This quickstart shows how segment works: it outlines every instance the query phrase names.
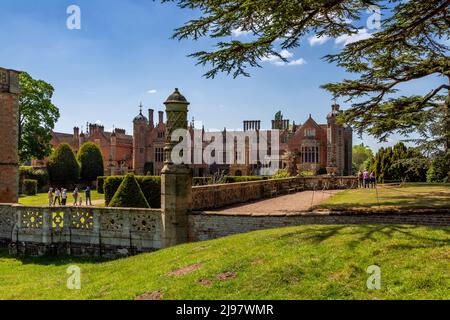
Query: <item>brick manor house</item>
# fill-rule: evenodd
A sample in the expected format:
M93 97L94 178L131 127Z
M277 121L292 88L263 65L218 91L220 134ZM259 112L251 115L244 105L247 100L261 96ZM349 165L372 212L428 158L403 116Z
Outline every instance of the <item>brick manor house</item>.
M133 120L133 135L127 135L124 129L115 129L111 132L106 132L103 126L96 124L87 124L87 132L80 132L79 128L75 127L72 134L54 132L51 143L55 148L62 143L68 143L76 153L84 142L93 142L98 145L102 153L104 160L105 175L121 175L133 171L137 174L161 175L164 159L165 131L164 112L159 110L157 122L154 121L154 110L149 108L147 117L143 113L141 104L139 113ZM337 123L335 118L340 112L340 105L334 104L325 124L319 124L310 116L303 125L298 125L282 118L277 120L272 120L271 129L280 131L280 168L288 169L292 174L304 171L310 171L314 173L334 173L338 175L352 175L352 139L353 133L351 128ZM205 164L191 165L194 176L205 176L221 170L230 175L260 175L260 166L249 164L249 149L247 145L244 164L238 164L237 158L242 156L235 154L235 164L209 166ZM243 132L261 130L261 121L257 120L243 121ZM177 90L168 99L185 99ZM38 161L34 160L32 166L45 166L45 160ZM188 127L192 134L194 127L193 121Z

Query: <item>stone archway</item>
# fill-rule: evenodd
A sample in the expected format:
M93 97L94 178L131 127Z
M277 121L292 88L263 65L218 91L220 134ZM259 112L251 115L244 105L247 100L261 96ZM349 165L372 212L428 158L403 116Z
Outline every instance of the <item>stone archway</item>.
M19 87L19 72L3 68L0 68L0 203L18 203L19 162L18 153L18 113L19 107L18 103Z

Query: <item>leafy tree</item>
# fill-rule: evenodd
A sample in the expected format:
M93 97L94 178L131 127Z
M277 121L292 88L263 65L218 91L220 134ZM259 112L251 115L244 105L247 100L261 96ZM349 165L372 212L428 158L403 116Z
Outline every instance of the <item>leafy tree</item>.
M443 152L435 157L427 173L427 182L444 182L446 183L450 182L450 150L445 153Z
M128 174L122 182L108 206L111 207L134 208L150 208L150 207L142 191L142 190L133 174Z
M56 149L50 156L48 160L47 167L49 178L52 183L56 183L60 184L65 185L77 182L79 178L80 172L80 168L79 164L71 147L67 144L60 144Z
M334 37L358 34L362 28L362 16L370 5L377 5L387 11L381 17L380 29L372 33L370 38L350 43L340 53L326 56L325 60L344 68L348 72L356 74L360 77L323 85L336 97L343 97L352 102L352 107L340 116L340 121L353 126L361 133L365 131L383 141L394 132L405 134L416 132L423 134L438 114L443 120L442 127L433 138L436 144L447 150L450 145L450 100L449 96L450 66L448 55L449 48L444 41L450 38L449 0L393 0L389 1L375 0L291 0L287 1L271 0L218 0L214 1L194 0L161 0L165 2L176 2L180 8L188 8L200 12L200 17L191 20L176 30L173 37L180 40L209 37L217 41L213 50L196 52L190 55L198 60L198 64L212 66L205 76L212 79L221 71L236 77L240 75L249 76L248 67L260 67L261 60L274 55L283 61L288 61L280 50L298 47L305 36L315 33L317 37ZM412 83L430 76L439 76L442 80L431 92L409 96L398 96L399 88L406 83ZM227 40L235 30L252 34L246 42L233 39Z
M82 180L89 183L97 179L97 177L104 175L104 166L103 157L100 150L97 145L91 142L88 142L83 144L78 152L77 158L79 163L80 163L81 169L80 175Z
M371 149L363 144L355 146L353 148L352 154L353 153L352 159L353 163L353 170L355 174L357 171L364 170L367 166L366 160L373 158L373 153Z
M24 72L20 74L20 81L21 91L19 97L19 154L21 162L25 162L29 161L33 158L42 159L49 155L52 150L50 143L52 136L52 131L60 115L58 109L51 101L53 95L54 89L51 85L41 80L35 80L28 74Z
M416 182L425 181L428 168L429 168L429 159L424 156L415 148L407 148L404 144L400 142L393 147L381 148L377 153L368 163L368 169L376 174L377 177L380 182L391 181L399 181L405 179L411 182Z

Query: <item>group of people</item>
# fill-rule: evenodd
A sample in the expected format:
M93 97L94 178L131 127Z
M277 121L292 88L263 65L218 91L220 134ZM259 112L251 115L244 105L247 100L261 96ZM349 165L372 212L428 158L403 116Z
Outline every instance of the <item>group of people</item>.
M374 172L369 173L369 172L366 168L363 172L359 171L358 174L358 180L359 188L375 188L376 186L376 176Z
M59 206L67 206L68 190L64 188L49 188L48 195L49 202L49 206L55 206L57 202ZM77 186L72 193L73 199L73 206L83 206L83 199L82 192L85 192L86 205L92 205L91 198L91 191L88 186L84 191L80 192Z

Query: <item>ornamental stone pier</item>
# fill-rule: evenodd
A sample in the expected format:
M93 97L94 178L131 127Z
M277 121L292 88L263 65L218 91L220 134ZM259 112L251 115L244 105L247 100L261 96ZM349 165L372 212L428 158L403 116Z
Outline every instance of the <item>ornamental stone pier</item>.
M187 117L188 107L189 103L183 95L176 88L174 93L168 97L165 103L167 119L166 130L165 163L162 173L161 180L161 195L163 239L162 243L163 247L168 247L188 242L188 211L191 207L192 197L192 176L190 168L185 164L173 164L171 157L171 153L174 147L178 142L172 142L171 137L173 132L178 129L187 129L188 122Z
M19 85L19 72L0 67L0 203L18 203L18 183L19 179L18 170L18 127L19 107L18 103Z

